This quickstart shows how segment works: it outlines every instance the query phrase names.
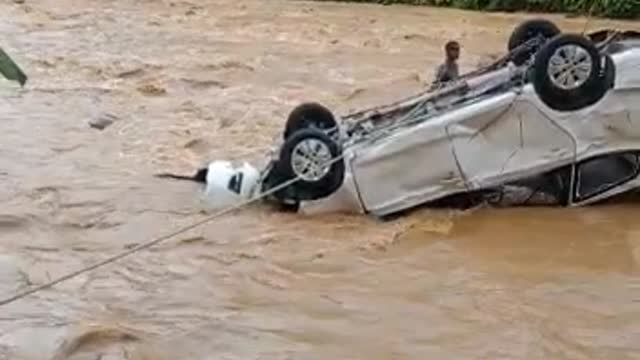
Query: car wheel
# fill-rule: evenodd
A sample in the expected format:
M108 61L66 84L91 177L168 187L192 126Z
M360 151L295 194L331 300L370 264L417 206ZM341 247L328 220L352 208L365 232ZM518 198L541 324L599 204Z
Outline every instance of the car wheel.
M316 129L303 129L292 134L282 146L277 166L279 174L288 181L297 177L299 179L291 185L291 194L298 200L315 200L329 196L342 185L345 174L345 165L343 159L335 160L343 154L340 145L323 132Z
M545 39L550 39L561 33L560 29L553 23L545 19L533 19L522 23L514 29L508 41L508 51L512 51L518 47L539 36L543 37ZM536 53L537 49L533 48L525 51L519 52L513 56L512 60L517 66L521 66L527 61Z
M297 131L308 128L316 128L326 131L337 127L337 123L332 113L325 107L317 103L303 103L292 110L288 117L283 135L285 140Z
M558 111L574 111L594 104L604 97L608 89L607 84L607 78L602 72L602 57L593 43L588 39L580 35L564 34L556 37L548 43L537 53L533 69L532 81L537 94L544 103L551 108Z

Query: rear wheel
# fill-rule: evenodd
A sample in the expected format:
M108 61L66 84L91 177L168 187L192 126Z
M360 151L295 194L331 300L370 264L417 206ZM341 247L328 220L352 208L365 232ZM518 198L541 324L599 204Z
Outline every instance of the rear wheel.
M539 37L544 40L548 40L556 36L561 33L560 29L553 23L545 19L534 19L523 22L514 29L508 41L508 51L512 51L531 40L537 37ZM512 61L518 66L522 65L534 55L539 48L524 49L513 55Z
M609 87L607 76L602 72L603 58L590 40L580 35L564 34L556 37L549 42L537 53L534 64L532 76L533 85L540 99L549 107L558 111L574 111L594 104L603 98Z
M294 133L302 129L313 128L325 131L337 128L337 123L331 111L325 107L317 103L303 103L292 110L287 120L283 136L285 140L291 136Z

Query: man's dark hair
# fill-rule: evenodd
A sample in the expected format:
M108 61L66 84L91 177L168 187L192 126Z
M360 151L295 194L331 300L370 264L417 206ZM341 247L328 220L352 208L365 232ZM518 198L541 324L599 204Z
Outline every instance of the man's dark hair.
M455 47L459 48L460 46L458 42L453 40L448 42L447 42L445 46L445 50L447 50L447 51Z

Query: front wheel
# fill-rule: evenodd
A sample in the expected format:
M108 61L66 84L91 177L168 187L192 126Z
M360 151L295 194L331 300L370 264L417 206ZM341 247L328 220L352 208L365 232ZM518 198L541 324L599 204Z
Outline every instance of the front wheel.
M594 104L603 98L609 88L607 81L602 72L603 58L593 43L588 39L580 35L564 34L554 38L537 53L532 72L532 82L537 94L546 105L557 111L575 111Z
M314 200L326 197L332 194L342 185L345 174L345 164L341 157L342 153L341 146L322 131L314 129L303 129L292 134L285 142L281 149L278 166L284 179L299 179L291 185L291 193L299 200Z

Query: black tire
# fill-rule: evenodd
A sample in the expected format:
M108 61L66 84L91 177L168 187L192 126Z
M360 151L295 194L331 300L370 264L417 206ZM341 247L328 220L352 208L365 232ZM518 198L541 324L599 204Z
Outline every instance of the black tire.
M275 200L278 208L282 211L297 211L299 204L297 197L296 199L295 189L290 186L287 186L276 191L268 197ZM275 188L280 186L290 178L285 177L278 162L275 162L269 170L265 178L262 183L261 192L265 193Z
M604 55L605 62L603 70L602 68L601 76L603 79L603 84L607 91L615 87L616 69L615 64L610 55Z
M593 43L584 36L573 34L564 34L556 37L549 42L537 53L533 67L532 82L537 94L543 102L552 109L558 111L575 111L594 104L603 98L608 89L607 78L602 71L602 57ZM587 79L581 84L574 88L564 89L556 85L548 74L548 70L552 56L561 48L568 45L578 46L586 51L591 61L590 72Z
M329 196L333 193L342 185L345 174L345 165L343 159L335 160L342 155L342 151L341 146L322 131L315 129L303 129L294 133L286 140L281 149L276 171L285 182L298 177L294 169L292 159L293 153L298 145L305 141L312 139L317 141L328 149L330 156L331 165L327 173L317 180L311 180L300 178L290 186L287 197L300 201L309 200L315 200Z
M545 39L551 39L560 34L561 30L551 21L544 19L534 19L523 22L514 29L508 41L508 51L512 51L521 45L536 37L541 36ZM538 49L533 48L520 51L512 56L512 60L516 65L521 66L535 54Z
M297 131L308 128L315 128L323 130L331 129L336 127L337 123L333 114L325 107L317 103L303 103L292 110L287 119L283 136L285 140Z

